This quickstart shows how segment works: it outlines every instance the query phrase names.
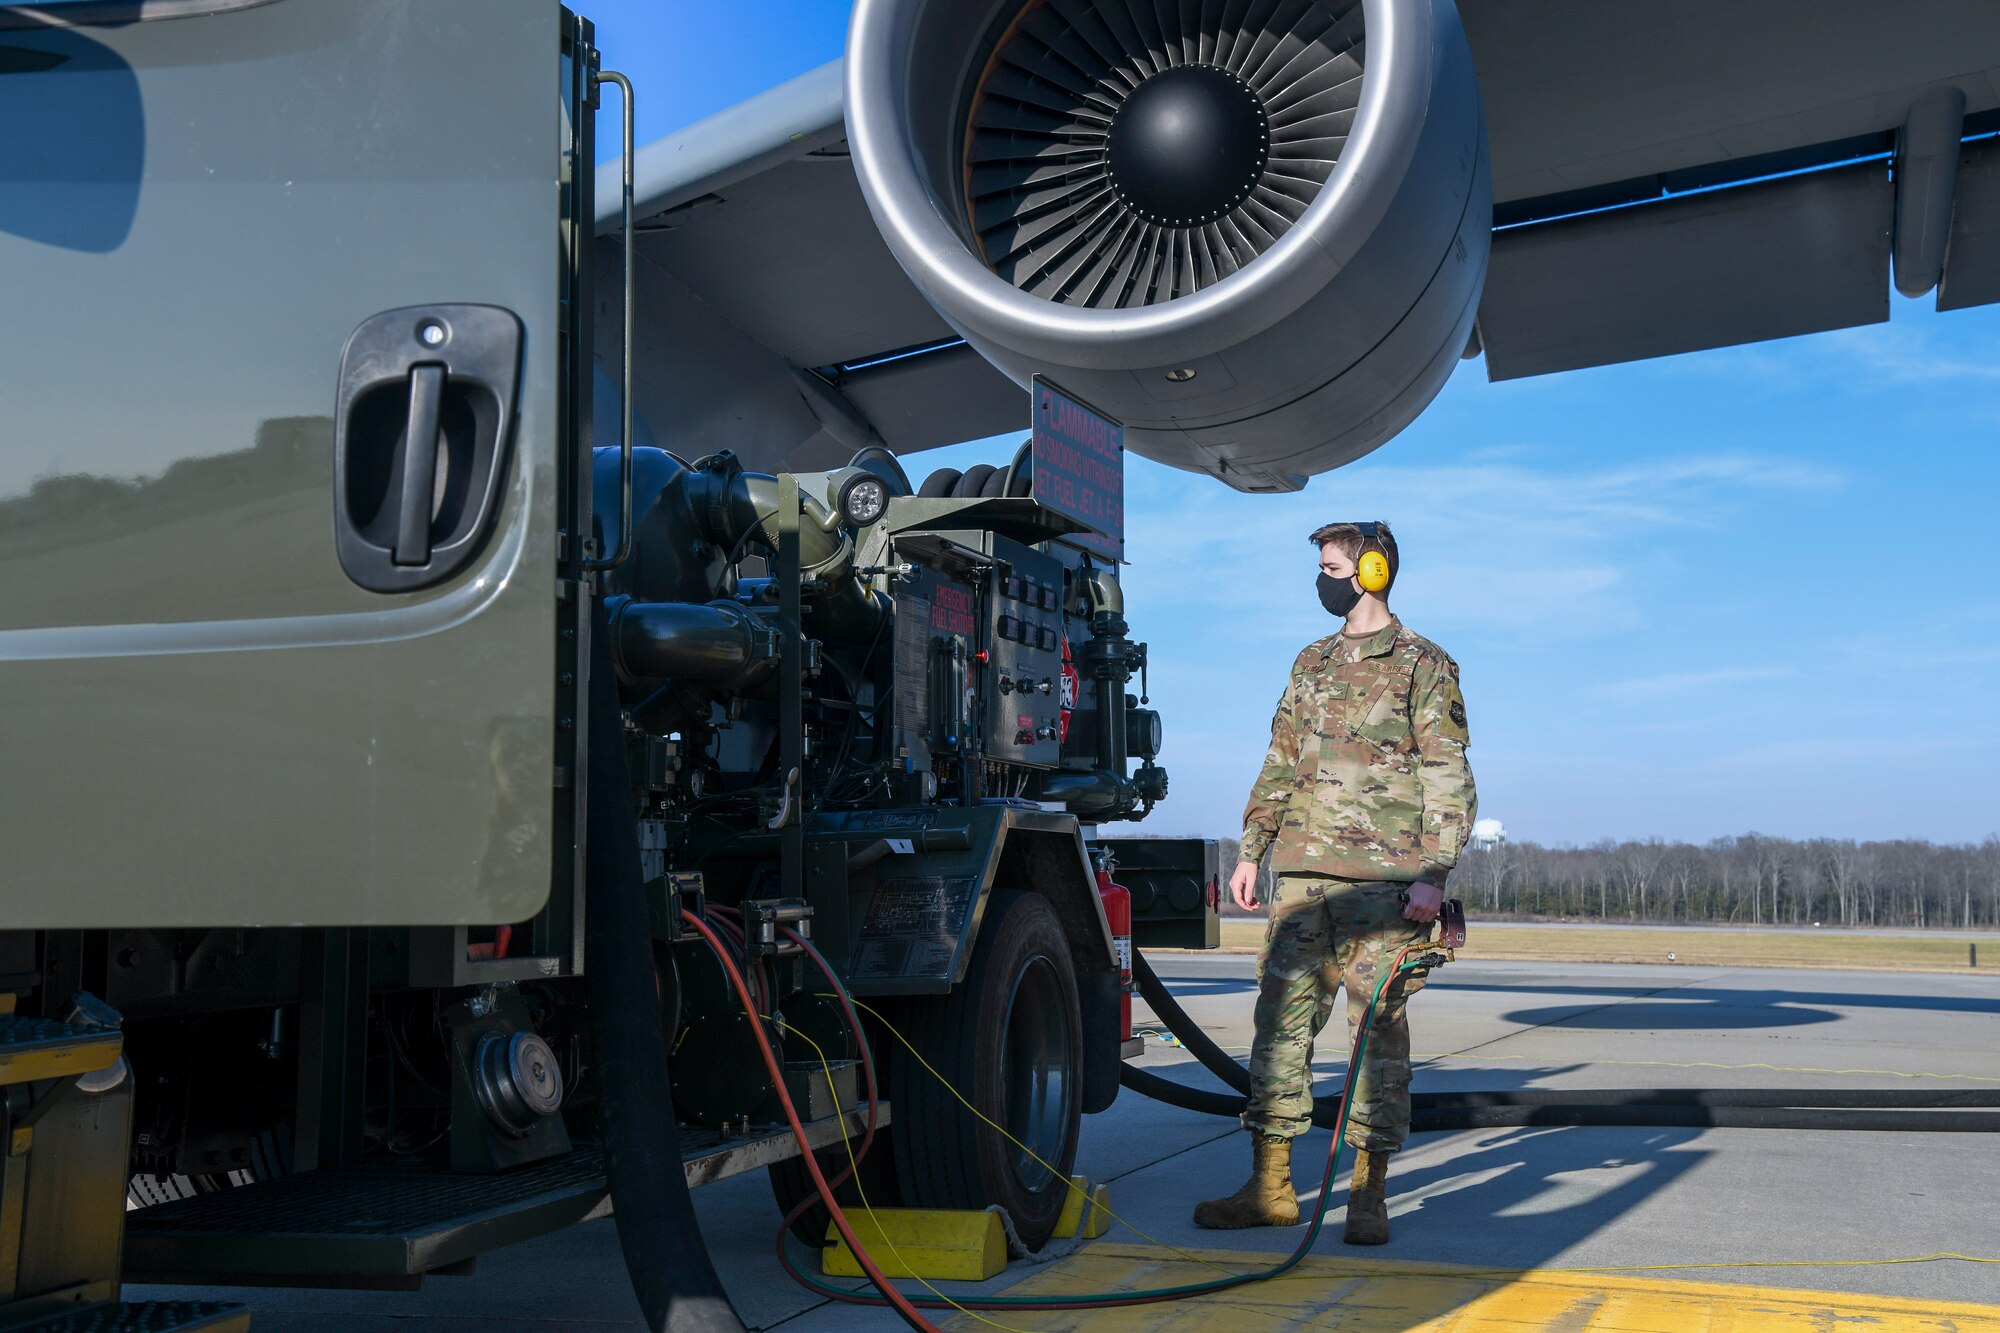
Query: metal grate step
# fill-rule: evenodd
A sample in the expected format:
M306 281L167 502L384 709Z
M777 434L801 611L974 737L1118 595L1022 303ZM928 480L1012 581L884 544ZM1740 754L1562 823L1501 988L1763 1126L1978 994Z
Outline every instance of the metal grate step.
M592 1215L606 1197L601 1158L594 1151L578 1151L550 1161L497 1175L468 1175L373 1166L333 1167L139 1209L127 1215L125 1262L127 1281L200 1283L240 1275L257 1279L402 1278L459 1263L482 1252L569 1226Z
M245 1333L250 1327L250 1313L245 1307L232 1303L205 1301L149 1301L122 1303L69 1311L11 1331L15 1333Z
M122 1035L116 1029L8 1014L0 1016L0 1085L88 1073L108 1068L116 1061L122 1048Z
M125 1279L131 1283L415 1286L414 1278L465 1263L479 1254L610 1213L601 1155L588 1147L549 1161L494 1175L473 1175L375 1165L333 1167L138 1209L126 1214ZM758 1125L737 1136L683 1129L684 1165L691 1184L701 1184L783 1160L794 1151L789 1131ZM806 1127L815 1148L840 1142L841 1120L831 1116ZM848 1114L846 1132L858 1137L866 1112Z

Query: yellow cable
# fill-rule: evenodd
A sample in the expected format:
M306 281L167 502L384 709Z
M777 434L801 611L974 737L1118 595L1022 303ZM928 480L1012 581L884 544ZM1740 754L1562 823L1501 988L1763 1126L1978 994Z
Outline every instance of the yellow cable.
M1900 1265L1941 1261L1959 1261L1978 1264L2000 1264L2000 1257L1971 1256L1954 1252L1940 1252L1926 1255L1880 1259L1711 1262L1652 1265L1545 1267L1530 1269L1408 1269L1342 1276L1522 1277L1542 1273L1572 1274L1801 1267L1832 1268ZM1999 1083L1999 1077L1857 1069L1843 1070L1779 1066L1762 1063L1732 1064L1705 1062L1634 1061L1600 1060L1589 1063L1684 1068L1761 1069L1769 1071L1835 1074L1878 1074L1907 1078L1963 1079ZM851 1000L855 1007L873 1016L933 1078L938 1079L967 1110L1060 1179L1063 1174L981 1112L952 1083L930 1065L912 1043L879 1012L858 999ZM1219 1264L1152 1237L1107 1207L1107 1214L1147 1242L1182 1258L1232 1276L1239 1276ZM1284 1281L1312 1278L1324 1282L1324 1275L1293 1271L1273 1280ZM1458 1053L1445 1052L1412 1057L1425 1060L1456 1058ZM1530 1058L1482 1054L1478 1058L1519 1059ZM953 1303L954 1307L976 1318L982 1317ZM844 1144L847 1140L845 1119L841 1124ZM982 1318L982 1322L1001 1328L1008 1327ZM839 998L823 992L818 998ZM830 1066L827 1075L831 1086Z
M1036 1333L1000 1323L955 1302L915 1271L902 1257L887 1229L882 1226L861 1184L859 1167L847 1129L848 1114L844 1109L837 1113L843 1146L849 1158L852 1183L865 1211L894 1256L898 1264L939 1300L959 1312L1006 1333ZM812 1047L821 1062L830 1090L835 1088L829 1060L821 1046L805 1033L797 1028L786 1029L788 1035L796 1035Z
M852 999L854 1005L877 1019L927 1072L942 1085L979 1120L1026 1153L1068 1187L1068 1175L1041 1158L1029 1147L1016 1139L1001 1126L985 1115L962 1094L954 1084L933 1068L908 1040L879 1012L857 999ZM1190 1262L1199 1263L1231 1277L1243 1276L1223 1266L1155 1238L1106 1206L1104 1210L1110 1217L1149 1243L1171 1252ZM838 998L828 995L821 998Z

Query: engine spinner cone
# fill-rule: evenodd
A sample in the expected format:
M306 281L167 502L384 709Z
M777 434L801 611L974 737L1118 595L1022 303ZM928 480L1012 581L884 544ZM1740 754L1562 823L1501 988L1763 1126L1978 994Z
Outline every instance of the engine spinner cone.
M1269 159L1271 127L1262 101L1246 81L1230 71L1206 64L1170 68L1150 77L1133 90L1110 123L1107 147L1110 179L1117 196L1144 220L1160 227L1203 227L1229 214L1253 193Z

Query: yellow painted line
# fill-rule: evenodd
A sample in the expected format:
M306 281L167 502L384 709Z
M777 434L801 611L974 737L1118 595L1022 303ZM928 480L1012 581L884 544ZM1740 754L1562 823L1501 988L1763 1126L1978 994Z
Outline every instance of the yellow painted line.
M1814 1333L1853 1327L1871 1333L2000 1333L2000 1307L1862 1294L1551 1271L1504 1274L1469 1267L1310 1257L1280 1279L1176 1303L1118 1309L1059 1312L1008 1311L1005 1317L1018 1326L1048 1333L1077 1329L1097 1333L1241 1333L1298 1328L1358 1333L1527 1333L1560 1328L1567 1333ZM1047 1267L1005 1291L1009 1297L1060 1296L1133 1290L1204 1281L1216 1275L1198 1259L1240 1270L1276 1257L1225 1251L1176 1252L1151 1246L1098 1243ZM943 1326L963 1331L982 1327L963 1315Z

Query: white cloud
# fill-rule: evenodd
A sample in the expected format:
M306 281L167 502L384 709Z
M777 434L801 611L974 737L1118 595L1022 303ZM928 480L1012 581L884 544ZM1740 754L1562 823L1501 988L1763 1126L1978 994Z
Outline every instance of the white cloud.
M1313 577L1306 533L1332 519L1382 517L1395 526L1408 567L1398 601L1438 627L1533 625L1538 633L1589 634L1629 624L1633 613L1623 587L1636 561L1648 558L1641 539L1720 528L1745 502L1832 492L1845 481L1838 471L1785 458L1715 453L1577 471L1536 466L1530 457L1411 468L1365 460L1289 496L1243 495L1150 465L1136 465L1128 480L1128 547L1135 560L1125 579L1134 605L1165 606L1211 624L1246 646L1307 641L1326 631L1325 616L1303 589Z
M2000 341L1960 313L1938 316L1899 306L1889 322L1743 345L1717 348L1582 371L1560 378L1570 390L1656 395L1667 385L1696 379L1718 384L1733 403L1761 402L1829 389L1844 393L1875 393L1909 384L1974 383L2000 379Z
M1948 351L1929 328L1890 323L1837 331L1823 336L1823 345L1834 351L1846 370L1858 369L1876 381L1897 384L1932 383L1969 380L2000 380L2000 347L1954 338Z
M1758 681L1785 679L1797 676L1797 672L1791 668L1771 667L1767 668L1729 668L1701 672L1671 673L1604 683L1592 688L1591 693L1604 699L1621 702L1648 701L1699 693L1723 686Z

